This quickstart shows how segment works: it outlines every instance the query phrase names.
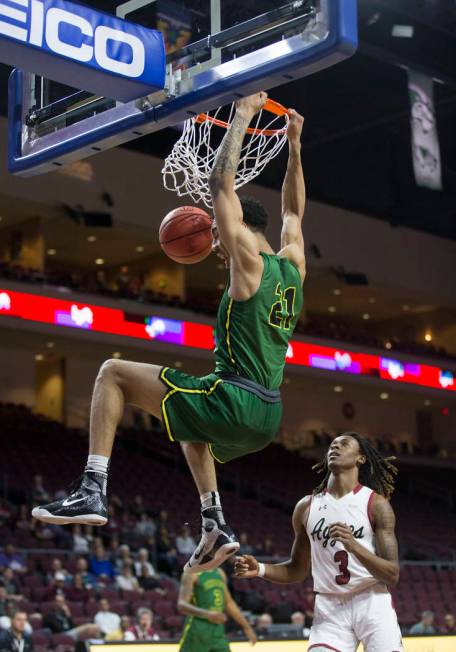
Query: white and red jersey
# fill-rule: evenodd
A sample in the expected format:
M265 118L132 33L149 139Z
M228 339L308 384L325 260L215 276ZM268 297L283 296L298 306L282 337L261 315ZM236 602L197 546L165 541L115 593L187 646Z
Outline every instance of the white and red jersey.
M338 522L349 525L357 542L375 554L375 536L369 512L375 492L371 489L358 484L353 491L339 499L335 498L327 491L312 497L306 528L311 546L311 560L314 589L317 593L328 594L348 594L369 588L379 581L359 562L355 556L347 552L343 544L331 539L329 533L330 526Z

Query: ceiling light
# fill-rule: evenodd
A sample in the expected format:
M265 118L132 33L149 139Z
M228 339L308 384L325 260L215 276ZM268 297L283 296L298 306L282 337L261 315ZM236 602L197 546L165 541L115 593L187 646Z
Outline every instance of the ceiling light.
M136 252L140 253L144 252L144 246L139 245L139 246L136 247Z
M289 385L291 382L290 378L286 377L285 379L284 377L283 383L287 385Z
M174 367L179 368L183 367L182 366L182 361L178 361L180 360L174 362Z
M333 290L333 294L336 296L340 296L341 294L341 290L338 288L337 288Z
M103 258L98 258L95 260L95 264L98 265L103 265L105 261L104 260Z
M222 290L226 289L225 288L225 285L222 283L221 283L217 285L217 289Z
M339 385L335 385L337 386L334 386L334 392L339 393L343 391L343 387Z
M365 313L362 315L362 319L364 320L368 320L370 319L370 315L369 313Z
M380 399L385 400L389 399L389 394L386 392L382 392L380 395Z
M96 241L97 239L98 238L94 235L91 235L87 237L88 242L91 242L92 243Z
M376 302L376 298L374 297L370 297L368 300L369 303L371 304L375 304Z
M413 38L414 34L414 27L411 25L399 25L395 24L392 29L392 36L399 38Z
M35 360L38 361L43 361L44 359L44 355L42 354L36 354L35 356Z
M403 305L402 306L402 310L405 312L410 310L410 306L406 304L405 304Z
M334 306L330 306L329 305L328 310L331 313L335 313L336 311L336 307Z
M222 270L226 269L224 264L222 263L218 263L217 265L217 269Z
M56 255L56 249L55 249L52 248L47 250L47 255L52 256Z
M390 341L386 341L385 344L385 348L389 350L392 348L392 345Z
M427 399L424 401L424 405L427 407L429 407L431 404L432 403L431 400Z
M0 216L0 223L3 219L3 216Z
M432 339L432 334L429 332L427 332L424 337L425 341L427 342L431 342L433 338Z
M116 351L112 353L112 357L116 359L118 359L122 357L122 356L121 352Z
M54 342L50 341L46 343L46 347L50 349L54 348L55 345Z

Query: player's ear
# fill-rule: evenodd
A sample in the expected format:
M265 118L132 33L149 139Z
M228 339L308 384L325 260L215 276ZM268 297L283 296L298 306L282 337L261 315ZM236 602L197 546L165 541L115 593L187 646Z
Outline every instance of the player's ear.
M366 457L364 455L360 455L357 462L358 466L361 466L365 464L366 462Z

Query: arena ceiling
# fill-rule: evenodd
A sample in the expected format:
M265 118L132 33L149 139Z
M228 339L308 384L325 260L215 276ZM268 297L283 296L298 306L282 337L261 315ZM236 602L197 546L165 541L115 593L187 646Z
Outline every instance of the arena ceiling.
M456 3L449 0L359 0L360 47L356 55L347 61L311 77L291 83L273 91L274 98L302 112L306 118L303 140L303 159L310 198L376 217L390 223L392 227L403 226L421 230L450 239L456 239ZM443 168L443 192L427 190L416 187L412 168L406 66L425 72L439 80L435 85L435 102ZM131 148L156 156L166 156L176 137L176 131L168 129L129 144ZM258 181L270 187L280 187L286 160L285 154L271 164ZM396 38L392 36L392 27L397 24L414 26L414 38ZM91 5L111 12L115 3L105 0L92 0ZM5 91L9 69L0 65L0 84ZM6 115L6 91L0 95L0 112ZM234 7L239 6L239 0L228 0Z

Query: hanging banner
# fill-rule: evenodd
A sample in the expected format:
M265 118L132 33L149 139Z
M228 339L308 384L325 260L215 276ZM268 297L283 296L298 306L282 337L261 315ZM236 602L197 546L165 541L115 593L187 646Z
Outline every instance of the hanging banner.
M415 178L417 185L434 190L442 190L440 149L439 145L434 105L433 88L433 81L430 77L409 69L409 79L408 83L411 107L412 151Z

